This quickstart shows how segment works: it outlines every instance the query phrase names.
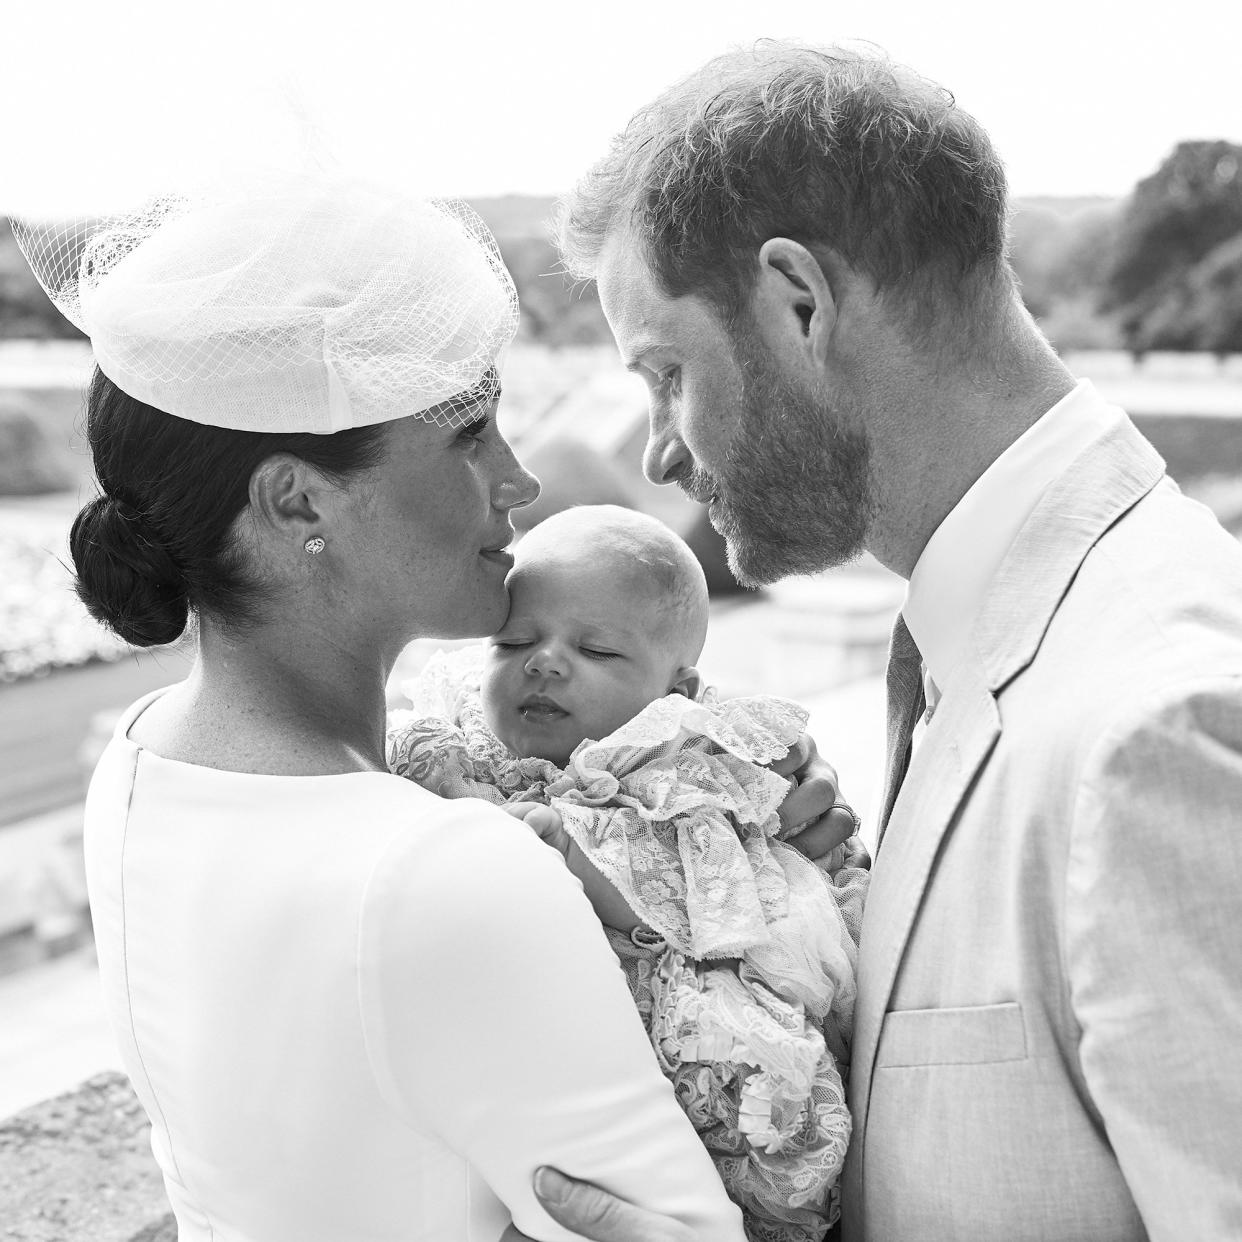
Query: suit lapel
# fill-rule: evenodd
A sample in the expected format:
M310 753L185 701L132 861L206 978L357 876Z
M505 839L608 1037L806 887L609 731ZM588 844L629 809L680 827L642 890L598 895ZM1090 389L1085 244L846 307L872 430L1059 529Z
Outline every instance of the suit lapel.
M936 717L915 753L891 812L880 863L874 868L865 912L859 959L860 986L852 1049L857 1107L865 1108L869 1092L869 1077L885 1013L907 941L942 842L963 799L1002 732L996 701L976 669L969 669L938 708Z
M851 1059L851 1100L855 1129L845 1184L849 1215L856 1221L860 1210L867 1116L878 1043L904 953L937 858L971 786L988 759L1003 730L996 696L1033 661L1049 624L1087 553L1104 532L1164 477L1164 462L1128 420L1090 444L1044 495L1015 540L990 589L986 605L972 632L972 656L957 669L893 801L865 908L859 960L859 990Z

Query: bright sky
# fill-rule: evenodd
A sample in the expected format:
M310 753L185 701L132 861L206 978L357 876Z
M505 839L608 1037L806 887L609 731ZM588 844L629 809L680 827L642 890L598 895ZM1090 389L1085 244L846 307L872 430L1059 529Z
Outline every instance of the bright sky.
M1007 164L1015 194L1124 194L1155 168L1179 138L1222 138L1242 142L1241 4L1234 0L1180 0L1148 18L1133 0L947 0L622 0L606 5L590 0L210 0L76 0L48 3L11 1L0 34L0 212L67 213L119 206L229 161L294 163L306 146L353 170L440 194L558 193L599 155L633 110L717 52L762 36L868 40L947 87L987 126Z

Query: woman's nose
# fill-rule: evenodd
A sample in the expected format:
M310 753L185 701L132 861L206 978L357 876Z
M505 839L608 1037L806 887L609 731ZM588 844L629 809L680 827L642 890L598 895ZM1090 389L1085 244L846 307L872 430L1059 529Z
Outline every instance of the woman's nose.
M643 458L643 469L647 480L658 485L672 483L683 474L691 462L691 455L685 445L669 426L657 427L653 420Z
M537 478L519 462L510 448L508 454L508 467L504 477L493 491L493 504L498 510L505 511L531 504L540 494L541 486Z

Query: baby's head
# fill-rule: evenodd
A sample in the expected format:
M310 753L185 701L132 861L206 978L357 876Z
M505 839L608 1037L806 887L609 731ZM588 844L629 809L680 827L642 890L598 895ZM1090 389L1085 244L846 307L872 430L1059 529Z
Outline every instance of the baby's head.
M696 696L700 680L695 666L707 634L708 598L704 574L689 547L659 520L617 506L587 506L568 509L543 521L519 542L509 580L510 610L504 626L491 640L482 685L483 708L490 727L514 754L541 757L563 765L580 741L605 737L653 701L673 692Z

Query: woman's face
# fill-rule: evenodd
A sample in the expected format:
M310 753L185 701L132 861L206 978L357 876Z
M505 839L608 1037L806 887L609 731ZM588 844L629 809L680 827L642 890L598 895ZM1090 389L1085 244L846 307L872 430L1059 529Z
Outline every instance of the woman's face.
M513 559L505 549L514 537L509 510L532 502L539 493L539 482L520 465L496 424L496 404L480 406L477 418L462 428L441 428L412 416L388 424L385 455L380 464L348 484L358 503L351 506L343 558L345 602L361 625L370 620L380 641L403 644L414 637L468 637L492 634L503 624L509 604L504 581Z

